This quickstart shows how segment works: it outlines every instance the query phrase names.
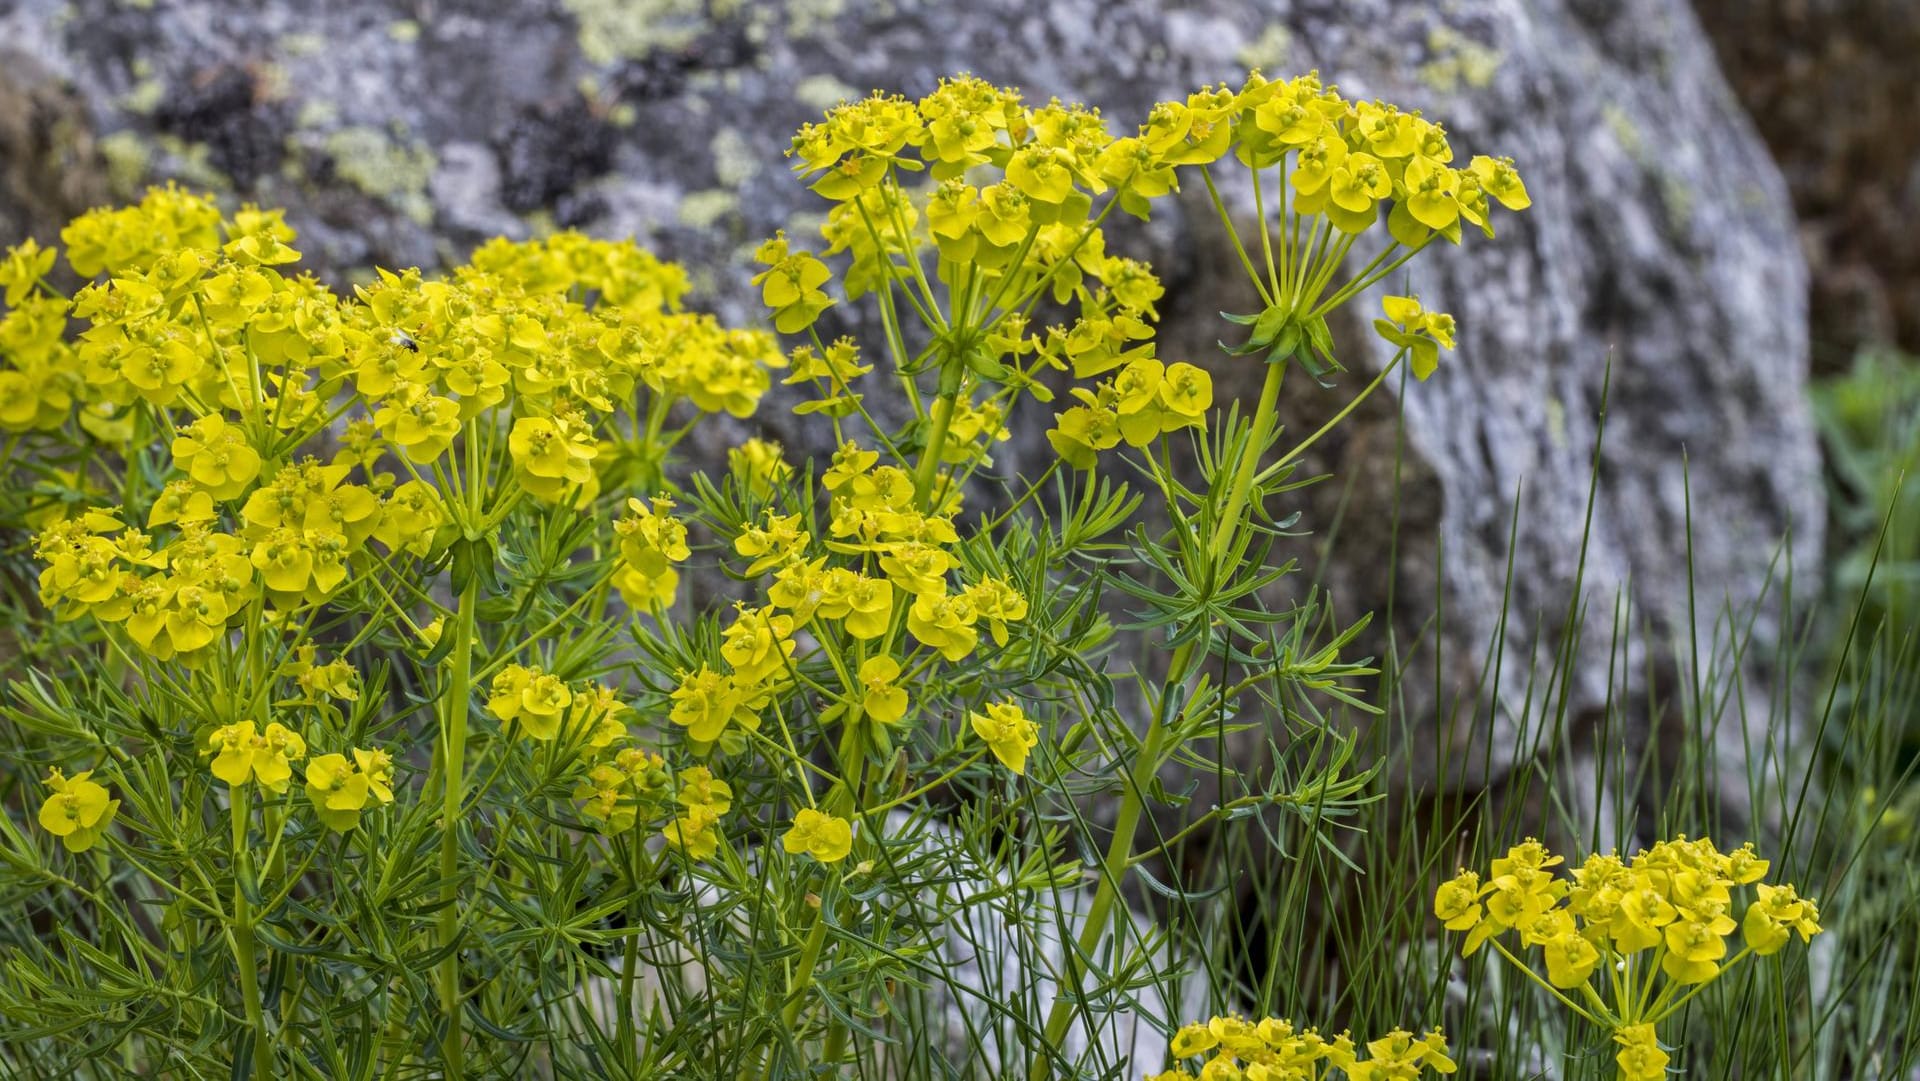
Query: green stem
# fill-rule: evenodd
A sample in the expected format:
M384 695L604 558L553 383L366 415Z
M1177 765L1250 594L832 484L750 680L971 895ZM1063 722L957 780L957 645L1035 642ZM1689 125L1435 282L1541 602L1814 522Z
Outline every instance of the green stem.
M1648 1010L1645 1020L1650 1023L1658 1023L1671 1016L1692 999L1712 985L1723 975L1746 959L1753 951L1751 947L1745 947L1729 961L1718 968L1714 974L1669 1003L1663 1001L1680 985L1670 984L1664 988L1660 997Z
M828 813L858 821L864 817L860 807L864 796L867 748L862 725L847 725L843 734L839 751L839 761L844 774L848 774L848 783L828 795ZM821 908L814 908L806 940L794 971L794 976L782 1017L789 1034L796 1032L824 945L828 922ZM823 1052L830 1050L836 1055L844 1046L845 1034L837 1019L829 1027ZM770 1047L767 1061L768 1077L778 1060L779 1050ZM822 890L820 906L829 903ZM835 1060L830 1057L822 1060L830 1064Z
M917 466L915 477L916 504L926 508L953 417L963 370L961 360L947 357L942 367L938 395L931 412L932 429Z
M458 952L453 948L459 933L457 874L459 862L458 831L464 796L464 762L471 693L472 650L479 582L477 574L467 581L454 614L453 641L448 659L451 666L448 694L443 701L442 744L443 800L440 871L442 888L438 928L438 947L446 953L438 965L438 985L447 1027L442 1049L448 1081L456 1081L463 1076L463 1046L461 1034L460 971Z
M1146 792L1171 750L1165 747L1166 727L1157 713L1150 722L1124 788L1109 845L1103 857L1100 879L1074 952L1066 958L1067 977L1049 1012L1041 1052L1035 1055L1029 1074L1030 1081L1044 1081L1050 1074L1046 1050L1062 1046L1082 980L1077 968L1081 957L1092 956L1106 933L1121 882L1132 861L1134 838L1145 808ZM1271 433L1278 398L1288 362L1269 364L1246 443L1241 448L1235 474L1219 518L1215 522L1209 550L1215 564L1230 549L1246 509L1261 454ZM1196 661L1192 638L1175 650L1165 685L1171 689L1185 684Z
M638 965L638 949L640 933L641 864L644 853L643 846L636 841L628 846L632 893L628 915L628 936L624 945L620 1003L621 1015L617 1022L619 1046L618 1052L622 1060L632 1067L637 1047L635 1024L637 1005L634 998Z
M1319 440L1343 421L1378 388L1406 355L1407 351L1403 347L1362 391L1309 437L1289 450L1272 464L1260 472L1257 479L1264 483L1278 475L1284 467L1299 457Z
M244 879L248 872L245 856L248 824L248 793L244 786L232 786L230 793L234 870L233 919L230 929L235 957L239 972L245 1017L251 1030L253 1074L264 1081L273 1077L269 1040L263 1013L259 988L253 916L244 885Z
M1599 1018L1577 1004L1558 989L1549 984L1496 939L1488 939L1489 944L1516 969L1541 988L1547 992L1576 1014L1596 1026L1605 1028L1610 1027Z

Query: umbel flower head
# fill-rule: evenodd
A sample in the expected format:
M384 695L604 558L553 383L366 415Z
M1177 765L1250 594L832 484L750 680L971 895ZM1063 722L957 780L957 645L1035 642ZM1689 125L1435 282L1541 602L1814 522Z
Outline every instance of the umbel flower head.
M1457 1069L1442 1031L1436 1029L1419 1036L1397 1028L1360 1048L1346 1032L1328 1039L1312 1028L1296 1028L1290 1020L1268 1018L1255 1023L1237 1016L1216 1016L1205 1022L1190 1023L1175 1032L1170 1041L1170 1057L1178 1062L1201 1062L1197 1075L1182 1065L1148 1077L1147 1081L1316 1081L1330 1077L1329 1069L1338 1069L1350 1081L1415 1081L1429 1070L1439 1074L1453 1074Z
M60 839L69 850L78 853L90 849L101 837L114 818L120 803L111 799L107 788L91 780L91 771L80 772L70 778L54 767L43 782L52 791L40 808L38 820L43 828Z
M1509 934L1518 935L1519 949L1498 948L1498 955L1556 994L1577 989L1593 1011L1584 1016L1613 1030L1620 1081L1657 1081L1670 1058L1657 1039L1656 1026L1686 1004L1694 993L1748 957L1776 954L1797 934L1803 943L1821 931L1817 906L1786 884L1763 883L1771 865L1747 845L1725 854L1706 838L1690 839L1682 835L1623 860L1617 853L1592 853L1567 879L1555 873L1564 861L1531 838L1491 861L1487 875L1465 869L1435 891L1434 912L1449 931L1466 931L1462 954L1469 955ZM1755 893L1738 923L1736 891L1751 886ZM1731 958L1727 938L1739 930L1745 947ZM1533 968L1527 953L1538 948L1544 976ZM1607 1001L1623 987L1632 989L1622 1001Z

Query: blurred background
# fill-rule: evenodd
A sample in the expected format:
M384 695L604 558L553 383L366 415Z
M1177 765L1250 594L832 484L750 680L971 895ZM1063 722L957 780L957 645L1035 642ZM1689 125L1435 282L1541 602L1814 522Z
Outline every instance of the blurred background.
M796 126L874 88L918 96L957 71L1101 106L1115 128L1132 127L1152 101L1260 68L1281 76L1316 67L1346 92L1425 108L1467 153L1511 154L1529 182L1534 209L1506 220L1499 239L1432 254L1406 285L1461 321L1461 342L1436 379L1369 406L1315 464L1340 478L1304 495L1314 534L1298 543L1343 611L1381 610L1380 628L1434 675L1400 685L1410 715L1463 725L1492 749L1471 784L1499 784L1532 706L1498 698L1486 679L1489 646L1515 672L1571 649L1565 714L1578 721L1635 700L1654 719L1684 631L1721 650L1744 632L1757 659L1797 626L1788 602L1858 586L1903 461L1913 460L1920 384L1902 353L1920 341L1920 5L1904 0L1382 0L931 2L916 0L533 0L294 3L284 0L0 0L0 246L31 235L49 243L71 215L168 181L289 210L311 269L338 284L378 267L453 265L483 239L567 228L636 239L691 269L699 306L754 319L747 255L775 228L812 236L821 211L781 156ZM1190 203L1109 245L1151 258L1167 281L1162 354L1210 361L1224 393L1252 386L1214 350L1218 312L1250 309L1224 236ZM1338 332L1352 387L1289 387L1288 424L1318 424L1386 359L1361 320ZM1877 604L1904 613L1920 540L1909 512L1891 527ZM1725 739L1780 707L1781 679L1760 659L1740 668ZM757 424L798 453L820 449L825 435L771 407ZM1047 451L1037 422L1024 427L1001 464L1018 471ZM1616 658L1606 626L1622 618L1643 632ZM1588 634L1557 617L1573 597Z

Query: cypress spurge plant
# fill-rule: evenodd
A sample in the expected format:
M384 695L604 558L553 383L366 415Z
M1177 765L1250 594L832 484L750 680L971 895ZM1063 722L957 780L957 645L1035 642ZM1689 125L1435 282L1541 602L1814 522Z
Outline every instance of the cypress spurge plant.
M1616 853L1593 853L1566 880L1554 872L1564 861L1530 838L1491 862L1487 876L1469 869L1443 884L1435 895L1434 912L1450 931L1466 931L1462 952L1470 956L1484 945L1582 1019L1608 1032L1619 1047L1616 1056L1619 1081L1660 1081L1671 1059L1657 1029L1709 986L1751 958L1776 955L1797 935L1803 945L1821 931L1817 904L1788 884L1763 882L1771 865L1748 845L1723 854L1709 840L1678 837L1624 860ZM1539 950L1544 974L1501 940L1516 932L1523 951ZM1737 923L1734 891L1751 886L1754 894ZM1744 942L1729 958L1727 938L1738 929Z
M840 106L793 139L794 169L828 205L819 246L779 234L759 246L755 284L786 342L681 310L685 275L631 246L570 235L486 246L446 277L383 270L347 297L293 272L296 238L278 214L158 189L137 206L86 214L63 234L74 294L56 292L49 249L20 247L5 260L0 417L22 492L7 509L33 536L44 634L5 699L10 760L52 771L35 803L44 832L5 831L3 881L59 933L21 941L0 979L0 1008L36 1071L98 1068L190 1077L224 1064L240 1076L795 1076L913 1064L914 1017L979 1010L1020 1032L1003 1066L1038 1078L1104 1070L1096 1035L1160 953L1123 917L1122 884L1161 851L1135 843L1152 804L1177 799L1172 767L1210 769L1237 785L1191 829L1288 812L1317 829L1368 802L1373 775L1316 703L1362 707L1369 662L1344 656L1362 625L1334 626L1314 606L1269 607L1276 499L1305 450L1404 363L1424 380L1453 341L1451 318L1390 296L1376 325L1395 356L1320 432L1283 441L1274 407L1290 369L1327 381L1342 370L1326 318L1442 240L1527 202L1511 163L1480 156L1457 168L1444 130L1416 114L1258 75L1157 106L1134 134L1115 136L1099 112L959 77L917 101L880 95ZM1222 184L1250 184L1259 229L1232 241L1262 302L1229 359L1159 358L1152 330L1163 289L1148 265L1108 250L1107 223L1199 182L1231 233ZM1449 1063L1442 1035L1331 1039L1294 1074L1270 1057L1292 1029L1226 1019L1175 1040L1175 1052L1232 1056L1206 1076L1396 1076ZM671 451L705 414L749 415L780 370L832 454L799 461L762 439L740 443L723 469L688 470ZM1057 995L1031 1006L970 987L956 971L957 929L995 920L1024 956L1065 937ZM1312 735L1313 759L1284 777L1242 776L1207 756L1220 737L1251 727ZM1012 425L1048 421L1049 462L1018 478L1001 461ZM1263 363L1262 392L1249 410L1216 408L1210 370ZM833 305L866 306L876 338L827 340L820 319ZM1123 672L1113 646L1143 639L1165 662ZM1087 828L1080 807L1111 801L1111 829Z

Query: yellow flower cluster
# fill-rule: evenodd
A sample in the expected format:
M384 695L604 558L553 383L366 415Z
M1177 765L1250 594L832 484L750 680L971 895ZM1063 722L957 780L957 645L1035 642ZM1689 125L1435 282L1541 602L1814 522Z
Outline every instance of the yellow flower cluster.
M1247 261L1268 305L1245 352L1269 348L1272 363L1312 351L1320 368L1336 368L1323 315L1348 294L1321 301L1352 239L1384 219L1393 246L1416 251L1438 236L1458 243L1464 224L1492 234L1491 205L1523 210L1531 201L1511 160L1477 156L1458 168L1444 127L1387 103L1347 100L1313 74L1276 82L1253 72L1238 90L1215 86L1155 106L1133 135L1115 136L1097 111L1057 101L1029 108L1017 92L970 77L953 78L919 101L880 94L840 106L799 131L788 154L816 193L831 201L822 255L799 249L781 233L756 253L764 269L754 280L782 333L804 332L832 304L836 273L820 256L849 255L838 285L848 300L901 284L901 301L915 308L944 349L973 375L1047 398L1036 374L1071 367L1080 379L1121 367L1123 374L1095 389L1078 388L1050 437L1061 456L1080 469L1122 441L1138 447L1166 432L1203 424L1212 391L1203 371L1156 361L1151 322L1163 288L1145 264L1107 254L1101 225L1112 208L1146 218L1151 202L1178 189L1180 168L1206 170L1227 158L1279 177L1283 230L1263 276ZM1434 369L1437 345L1450 346L1451 325L1391 310L1382 331L1411 350L1421 379ZM813 353L806 368L829 378L828 410L857 405L844 386L858 372ZM995 305L1043 295L1067 307L1068 321L1030 334L1024 304ZM927 263L952 299L943 312L922 266ZM1370 269L1400 265L1385 254Z
M565 735L569 742L577 741L585 749L602 750L628 734L624 718L631 708L619 700L613 689L592 682L576 687L539 667L514 664L502 667L489 686L487 708L500 722L517 724L520 731L533 740L548 742Z
M632 828L645 810L650 818L673 779L660 755L629 746L621 749L606 760L594 765L573 792L574 798L583 801L583 814L608 834L619 834Z
M750 412L783 360L767 333L727 331L708 317L679 312L685 273L633 247L563 234L530 244L491 243L446 281L390 271L344 302L311 278L284 276L294 235L278 213L246 207L227 220L205 199L170 188L153 190L139 206L85 214L63 233L75 271L107 276L80 289L70 305L39 292L51 251L24 245L1 262L12 306L0 323L0 424L17 429L60 426L73 416L96 438L125 441L136 431L168 433L172 476L150 500L140 528L113 512L76 513L49 524L38 539L42 598L65 619L85 614L121 627L143 653L193 662L257 601L282 612L316 605L395 557L434 557L464 529L489 524L518 492L544 502L584 501L599 490L611 413L634 408L644 387L657 419L683 398L702 411ZM641 558L619 583L630 599L672 596L672 573ZM498 481L488 485L483 458L498 452L506 462ZM83 322L75 344L62 341L69 314ZM468 450L459 461L446 456L462 437ZM302 452L329 445L325 458Z
M1476 872L1466 871L1439 887L1434 909L1449 929L1469 932L1462 952L1469 955L1495 936L1517 929L1523 945L1543 948L1551 984L1564 989L1581 985L1603 960L1652 951L1666 977L1680 984L1699 984L1716 977L1727 948L1725 938L1738 927L1733 918L1732 889L1757 883L1758 897L1748 905L1745 923L1746 948L1761 956L1777 952L1795 931L1805 940L1819 931L1817 908L1811 900L1798 898L1792 887L1761 884L1770 866L1747 845L1724 855L1707 839L1681 839L1661 842L1626 861L1612 853L1591 855L1568 881L1552 873L1563 861L1534 840L1525 841L1491 863L1491 876L1483 883Z
M695 861L712 859L722 839L720 821L732 805L732 788L703 765L673 771L661 754L637 746L621 746L629 739L624 725L602 722L581 750L588 766L571 794L580 802L582 816L606 835L620 835L640 825L658 829L664 842Z
M359 674L347 660L336 658L324 664L316 663L317 647L311 643L305 643L295 648L294 659L282 665L279 672L281 676L293 679L301 692L301 701L309 705L327 699L342 701L357 701L359 697Z
M1185 362L1166 366L1156 359L1144 358L1129 362L1118 374L1091 390L1075 387L1072 392L1083 403L1056 415L1057 426L1047 433L1050 444L1068 465L1087 470L1095 465L1097 453L1124 442L1133 447L1144 447L1161 435L1189 427L1203 428L1213 399L1212 381L1207 371Z
M629 513L614 522L619 557L614 570L613 583L629 606L637 610L664 608L672 603L680 580L674 566L690 556L685 525L670 515L676 504L664 496L657 496L649 502L634 498L627 500Z
M793 467L783 458L783 449L779 443L758 438L751 438L738 446L728 449L727 456L729 470L744 491L758 499L768 499L775 487L788 481L793 476Z
M720 652L726 671L706 666L685 674L672 695L671 719L699 746L720 742L730 752L743 744L743 732L759 729L759 713L788 681L800 629L816 622L839 628L849 639L864 642L887 640L903 626L921 646L952 662L974 651L983 628L996 643L1005 644L1009 625L1027 617L1027 602L1009 583L987 576L955 590L951 580L960 563L951 548L960 539L952 521L959 508L955 498L938 514L918 510L913 476L898 467L878 464L878 454L850 442L840 447L820 481L831 494L828 538L815 537L799 515L768 510L762 519L739 530L732 543L748 577L771 576L765 607L739 606L733 621L723 630ZM905 659L883 654L866 657L827 716L892 725L904 719L908 703L905 689L897 685Z
M1024 775L1026 760L1030 751L1038 745L1038 728L1017 703L997 703L988 705L984 710L968 712L968 720L972 730L1003 765L1017 775Z
M852 827L848 820L811 808L798 811L790 828L782 837L782 847L790 854L805 853L822 863L831 864L846 858L852 848Z
M948 80L919 102L880 95L840 106L798 133L789 154L817 193L834 202L823 229L826 256L847 255L844 274L778 234L756 253L764 271L754 279L781 332L803 332L836 300L828 291L836 283L849 301L901 281L915 283L904 295L938 336L933 362L961 364L971 378L1001 384L982 401L964 387L940 458L958 464L983 454L983 444L1005 437L1004 419L1015 392L1051 397L1038 375L1071 366L1099 371L1153 355L1151 320L1164 289L1146 264L1107 253L1102 223L1115 207L1145 218L1149 201L1173 190L1172 168L1136 138L1115 139L1097 110L1056 101L1030 109L1016 92L969 76ZM863 372L849 348L839 344L795 358L796 373L823 383L824 395L804 408L843 415L859 403L846 384ZM1063 307L1068 321L1044 328L1029 327L1026 313L1043 296ZM932 295L934 281L950 293L945 312Z
M1412 1081L1430 1069L1443 1075L1456 1072L1443 1034L1436 1029L1418 1037L1398 1029L1365 1044L1364 1056L1346 1032L1328 1040L1311 1028L1296 1029L1291 1021L1269 1018L1256 1023L1234 1016L1215 1016L1207 1022L1188 1024L1173 1035L1169 1053L1174 1060L1202 1060L1196 1073L1181 1065L1148 1077L1147 1081L1319 1081L1337 1070L1351 1081Z
M680 813L663 828L663 837L669 845L697 862L714 858L723 837L719 827L720 820L731 807L733 792L727 783L714 777L706 767L690 767L679 772L674 800Z
M1566 879L1554 872L1564 861L1531 838L1491 862L1487 877L1466 869L1437 889L1433 910L1449 931L1467 931L1462 953L1469 956L1488 943L1526 975L1556 992L1576 990L1593 1009L1589 1019L1612 1028L1623 1048L1618 1057L1623 1081L1658 1077L1666 1061L1653 1028L1702 987L1748 956L1778 953L1796 933L1804 943L1821 931L1816 903L1798 896L1793 886L1763 883L1770 866L1749 844L1724 854L1709 840L1681 836L1624 860L1616 853L1594 853ZM1522 947L1540 949L1545 980L1499 940L1507 932L1518 932ZM1734 890L1749 886L1756 892L1737 924ZM1744 948L1729 961L1727 936L1742 931ZM1602 971L1604 996L1590 981Z
M1660 1044L1653 1024L1642 1023L1622 1026L1614 1032L1613 1041L1621 1047L1615 1057L1620 1081L1666 1081L1670 1056Z
M87 851L97 843L113 820L120 805L103 785L91 780L92 771L82 771L69 778L56 768L51 770L43 782L51 792L40 808L37 821L51 834L58 837L68 850L77 853Z
M358 824L362 811L372 804L388 804L394 800L393 783L394 766L391 757L384 751L353 748L351 760L338 753L314 756L305 767L305 790L319 820L335 832L346 832Z
M307 745L300 735L277 722L269 722L264 731L258 730L255 721L248 720L220 727L209 733L203 753L213 755L211 773L234 789L253 781L273 793L283 792L292 777L291 762L307 757Z
M57 428L71 416L76 395L84 393L71 343L66 339L67 304L50 294L40 292L38 284L51 267L57 251L39 248L30 240L7 252L0 264L0 288L5 290L6 310L0 314L0 430L16 433ZM118 435L111 412L81 411L80 418L100 439Z

